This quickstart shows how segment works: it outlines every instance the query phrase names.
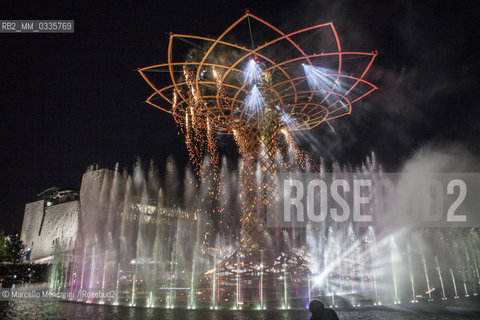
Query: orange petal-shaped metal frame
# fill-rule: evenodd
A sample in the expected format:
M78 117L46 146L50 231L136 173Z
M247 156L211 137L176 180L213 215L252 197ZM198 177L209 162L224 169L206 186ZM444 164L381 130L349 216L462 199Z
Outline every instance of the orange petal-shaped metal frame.
M140 74L154 91L146 100L148 104L173 115L175 121L181 125L185 124L189 108L193 108L197 114L201 114L208 118L216 133L231 134L239 120L250 125L261 120L249 113L242 107L249 90L247 81L242 81L242 65L255 55L264 62L264 73L275 73L278 79L260 91L267 105L276 106L291 119L296 121L296 126L285 126L289 130L302 130L314 128L324 121L351 114L353 104L373 92L377 87L364 79L378 52L343 52L336 29L331 22L310 27L286 34L271 24L248 12L229 27L216 39L199 36L179 34L170 34L167 63L138 68ZM234 33L235 27L251 18L279 36L255 48L249 48L223 40L229 35ZM334 72L325 75L335 80L328 90L313 89L308 86L305 75L301 69L303 63L314 67L318 60L335 58L335 63L329 63L336 67ZM333 40L335 51L322 53L321 48L314 54L308 54L302 49L301 44L292 39L300 35L315 32L322 29L331 30L330 35ZM205 43L207 48L200 61L194 62L173 62L173 39L183 39L187 41L200 41ZM363 57L369 60L364 69L356 76L341 73L345 59ZM146 74L160 70L167 67L172 84L159 89ZM270 48L281 43L291 47L295 53L282 61L276 56L271 56ZM228 63L217 63L216 53L231 50L230 58L236 57ZM174 68L190 69L191 73L189 81L175 74ZM339 80L349 85L338 86ZM158 103L159 98L165 103ZM208 76L202 76L203 71Z

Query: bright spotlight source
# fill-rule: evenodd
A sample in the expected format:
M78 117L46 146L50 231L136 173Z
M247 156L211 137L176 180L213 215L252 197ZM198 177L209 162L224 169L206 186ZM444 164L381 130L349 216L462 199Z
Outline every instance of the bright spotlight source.
M338 84L337 79L328 73L334 73L333 71L326 68L302 64L308 83L310 87L313 91L317 90L332 90L332 88Z
M295 118L291 117L286 113L282 110L281 113L282 118L282 122L288 127L292 129L293 128L297 127L297 122Z
M307 81L311 90L316 92L316 94L322 97L328 92L337 92L343 94L347 94L351 89L347 83L344 83L342 75L339 74L335 71L327 68L319 67L303 64L303 67ZM337 102L340 102L341 106L345 107L343 101L334 102L339 100L337 95L333 95L327 94L327 102L332 103L338 108Z
M261 67L254 59L250 59L243 70L245 80L249 83L255 84L259 82L260 82L263 71Z
M255 84L246 98L245 97L244 104L244 105L247 111L254 114L254 113L258 113L262 111L266 103L265 102L259 90Z
M324 276L320 275L316 276L313 278L314 284L321 284L324 280Z

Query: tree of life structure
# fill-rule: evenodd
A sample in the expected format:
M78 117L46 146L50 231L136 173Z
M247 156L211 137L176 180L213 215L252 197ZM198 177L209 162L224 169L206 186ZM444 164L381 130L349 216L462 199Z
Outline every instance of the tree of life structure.
M186 144L193 164L199 172L202 167L202 159L208 152L213 166L219 165L215 135L232 134L242 156L243 166L242 182L243 196L240 244L233 254L218 265L215 272L228 282L250 281L261 276L266 287L273 286L279 274L306 274L308 270L301 257L292 252L287 245L281 228L267 228L267 212L276 206L278 199L276 156L280 137L289 143L293 143L291 132L312 129L325 122L351 113L353 104L378 88L364 79L378 52L364 52L342 51L337 31L331 22L302 29L288 34L247 11L245 15L232 24L217 38L180 34L170 34L167 63L140 68L139 73L154 91L145 102L172 115L185 136ZM174 61L174 39L193 48L186 54L187 58L180 62ZM158 86L153 76L168 72L172 84L164 87ZM344 72L347 64L351 73Z

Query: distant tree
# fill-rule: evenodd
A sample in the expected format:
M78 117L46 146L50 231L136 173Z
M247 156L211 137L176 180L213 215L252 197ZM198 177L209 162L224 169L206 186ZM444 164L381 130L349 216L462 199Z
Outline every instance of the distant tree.
M25 245L18 234L14 234L10 236L9 237L7 248L7 253L8 255L7 260L14 263L20 263L25 254Z
M3 230L1 230L0 233L0 262L4 262L8 260L9 255L8 253L9 247L8 249L9 244L8 240L4 234Z

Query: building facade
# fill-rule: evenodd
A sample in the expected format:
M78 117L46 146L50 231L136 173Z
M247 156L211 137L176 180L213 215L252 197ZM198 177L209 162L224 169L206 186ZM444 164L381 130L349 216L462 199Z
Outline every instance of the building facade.
M60 191L56 188L52 188L38 195L42 199L26 204L21 233L21 240L26 244L26 252L25 261L35 263L47 263L51 261L55 250L59 250L65 253L69 253L74 249L77 236L78 226L78 221L80 213L80 202L78 198L78 192L68 190L64 191Z

